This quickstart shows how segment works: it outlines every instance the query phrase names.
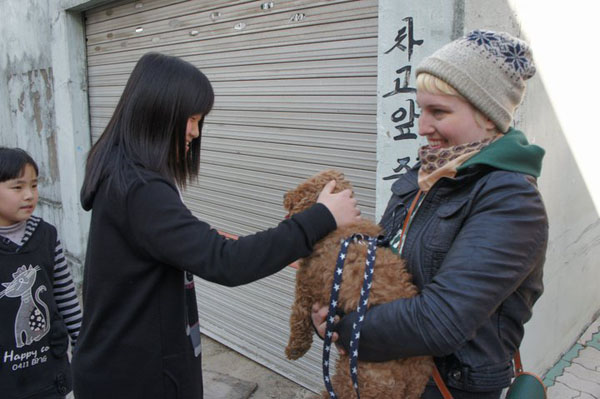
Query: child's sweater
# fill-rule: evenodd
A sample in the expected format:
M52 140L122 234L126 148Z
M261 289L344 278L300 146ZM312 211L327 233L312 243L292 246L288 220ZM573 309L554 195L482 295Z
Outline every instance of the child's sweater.
M67 328L75 344L81 321L81 312L72 281L55 228L38 217L31 217L27 222L20 245L3 236L0 242L0 318L0 377L1 397L5 398L38 397L65 395L71 390L71 375L67 358L68 338Z

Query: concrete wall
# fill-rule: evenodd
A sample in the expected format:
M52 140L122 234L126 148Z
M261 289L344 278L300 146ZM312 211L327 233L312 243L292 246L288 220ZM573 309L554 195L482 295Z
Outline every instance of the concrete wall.
M538 72L529 82L526 97L515 117L515 126L526 133L530 141L540 145L547 151L539 184L550 218L550 239L544 278L545 292L534 308L534 316L527 326L521 353L527 369L543 373L553 365L594 319L600 309L600 291L597 287L600 280L600 222L598 212L600 201L600 178L593 160L599 133L594 119L596 101L594 95L599 92L599 80L584 71L597 71L599 65L585 39L593 35L592 12L578 1L566 5L558 2L502 0L430 0L417 2L405 0L380 0L378 149L377 216L381 216L389 195L390 180L386 180L398 167L398 160L410 157L409 165L413 165L417 147L424 142L420 139L393 140L398 122L392 120L393 113L414 98L414 93L401 93L386 97L384 95L395 89L398 68L408 65L417 66L419 60L452 39L476 28L502 30L523 38L532 44ZM398 30L406 26L405 17L413 17L414 37L424 42L415 47L409 63L407 51L384 52L393 46ZM414 69L407 86L414 87Z
M533 319L527 325L523 353L527 367L541 373L549 368L589 324L600 307L600 291L596 288L600 277L600 224L598 214L600 183L593 155L598 134L594 117L593 95L598 92L598 79L593 80L580 71L595 71L598 65L584 43L593 33L592 14L575 0L567 6L534 0L523 2L504 0L422 0L418 2L405 0L380 0L378 155L378 216L382 213L393 178L385 179L402 172L402 162L413 165L416 150L422 141L409 135L417 133L416 125L396 128L410 121L410 106L415 94L407 89L414 86L414 68L422 58L452 39L469 30L480 27L507 31L532 41L539 72L530 82L527 96L516 118L516 126L526 132L529 139L547 149L543 174L539 181L550 217L550 243L545 275L546 291L536 306ZM58 226L77 280L80 275L86 240L89 215L80 209L79 198L85 155L90 146L85 69L84 33L80 10L105 2L101 0L2 0L0 8L0 145L19 146L29 151L40 164L41 198L38 214ZM398 30L410 34L408 17L412 17L413 53L395 47ZM401 141L393 139L403 133Z
M538 74L530 87L530 93L522 106L518 121L531 139L545 147L547 151L540 187L545 199L550 219L550 239L545 270L546 293L536 308L534 316L528 327L525 345L527 351L542 367L555 360L555 350L565 351L600 309L600 269L599 265L600 253L600 181L595 152L598 142L598 130L595 119L597 100L593 97L600 91L600 80L579 71L580 66L587 71L599 70L600 63L585 39L593 35L596 22L589 2L573 1L566 8L564 3L538 1L520 2L511 0L506 10L506 14L515 13L517 17L511 17L512 23L532 44L538 65Z
M29 1L8 0L0 2L0 86L0 145L26 149L40 166L40 201L35 213L57 227L76 282L80 282L89 218L79 205L79 190L82 180L85 156L90 147L86 81L84 35L81 14L65 12L65 9L84 2L80 1Z

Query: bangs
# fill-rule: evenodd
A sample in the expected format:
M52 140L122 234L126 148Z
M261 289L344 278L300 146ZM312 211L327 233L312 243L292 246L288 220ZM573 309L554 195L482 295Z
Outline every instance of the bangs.
M195 95L192 101L192 108L194 111L188 117L195 114L200 114L204 117L212 110L214 103L214 92L211 84L209 80L203 75L196 86L200 88L200 89L196 91Z
M457 90L442 80L434 76L427 73L420 73L417 77L417 89L434 95L449 95L463 98L463 96L459 94Z
M25 151L19 148L4 148L0 147L0 182L15 179L24 175L26 165L30 165L34 168L36 175L39 175L38 166L31 156Z

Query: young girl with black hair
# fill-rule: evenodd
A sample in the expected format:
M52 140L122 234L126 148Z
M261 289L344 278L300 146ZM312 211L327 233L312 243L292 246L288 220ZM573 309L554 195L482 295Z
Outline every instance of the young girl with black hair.
M213 91L209 80L194 66L178 58L149 52L139 60L130 77L114 113L103 134L90 151L81 196L83 207L92 212L83 286L84 318L78 344L73 359L75 396L79 399L96 398L201 398L203 393L199 331L192 275L223 285L234 286L251 282L275 273L298 258L308 256L314 243L339 226L356 221L360 213L350 191L333 194L334 181L326 187L314 207L283 222L274 228L235 240L226 239L208 225L194 217L182 202L179 188L198 175L202 125L213 104Z
M28 153L21 149L0 147L0 284L0 397L5 398L28 398L53 399L64 398L71 389L71 374L67 353L70 335L72 345L76 345L81 319L81 311L68 265L55 227L32 214L38 202L38 166Z

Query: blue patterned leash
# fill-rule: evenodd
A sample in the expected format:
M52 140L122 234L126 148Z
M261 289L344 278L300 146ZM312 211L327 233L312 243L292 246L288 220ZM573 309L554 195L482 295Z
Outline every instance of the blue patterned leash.
M369 292L371 287L378 240L379 239L359 234L353 234L352 236L342 241L341 248L336 263L327 318L326 329L323 351L323 370L324 382L331 399L337 398L331 383L329 368L329 361L333 332L333 325L336 312L339 292L342 280L342 273L347 252L349 246L352 241L368 241L368 246L363 284L360 299L356 310L359 315L358 321L353 324L352 334L350 344L350 370L354 388L357 395L357 399L360 399L358 384L358 352L360 332L367 307Z

